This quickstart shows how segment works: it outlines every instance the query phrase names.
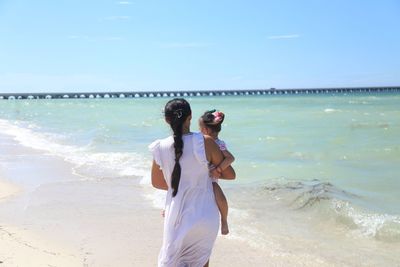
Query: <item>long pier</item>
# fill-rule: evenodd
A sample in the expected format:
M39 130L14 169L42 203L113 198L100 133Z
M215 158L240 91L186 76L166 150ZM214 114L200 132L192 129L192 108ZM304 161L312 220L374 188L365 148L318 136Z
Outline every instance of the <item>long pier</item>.
M0 100L37 99L63 99L108 98L124 98L169 97L193 97L216 96L240 96L263 95L275 95L314 94L338 94L361 93L383 93L400 92L400 86L392 86L390 87L359 87L337 88L311 88L289 89L277 89L273 88L265 89L226 90L216 90L170 91L131 91L109 92L73 92L37 93L0 93Z

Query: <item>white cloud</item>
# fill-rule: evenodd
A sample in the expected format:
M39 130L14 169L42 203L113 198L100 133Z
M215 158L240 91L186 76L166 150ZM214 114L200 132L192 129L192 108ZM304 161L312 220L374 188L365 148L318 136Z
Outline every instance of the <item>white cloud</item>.
M130 20L131 17L129 16L108 16L110 17L106 17L105 20Z
M105 40L108 41L120 41L124 39L121 37L111 36L113 37L106 37Z
M288 35L281 35L269 36L268 39L291 39L298 38L301 36L298 34L292 34Z
M240 76L235 76L231 78L232 81L236 81L243 80L244 77L239 75Z
M199 48L208 47L212 45L208 43L194 42L189 42L185 43L181 42L174 42L170 43L167 43L161 44L161 47L166 48Z
M121 5L128 5L132 4L132 2L126 1L119 1L118 4Z
M89 36L84 35L80 36L82 35L70 35L66 37L69 39L83 39L88 40L89 38Z
M119 36L96 36L98 37L92 36L91 37L84 35L70 35L66 38L73 40L81 40L98 41L120 41L124 40L124 38Z

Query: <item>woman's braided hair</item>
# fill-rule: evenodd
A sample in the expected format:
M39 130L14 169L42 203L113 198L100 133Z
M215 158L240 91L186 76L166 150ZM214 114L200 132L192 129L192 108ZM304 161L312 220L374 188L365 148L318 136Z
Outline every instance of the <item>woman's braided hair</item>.
M181 174L181 167L179 161L183 153L183 148L184 144L182 138L183 125L186 120L191 114L191 109L189 103L185 99L181 98L176 98L169 101L164 108L164 112L165 118L171 127L173 131L174 144L175 154L175 163L171 177L171 186L173 190L172 195L174 198L178 192L178 190Z

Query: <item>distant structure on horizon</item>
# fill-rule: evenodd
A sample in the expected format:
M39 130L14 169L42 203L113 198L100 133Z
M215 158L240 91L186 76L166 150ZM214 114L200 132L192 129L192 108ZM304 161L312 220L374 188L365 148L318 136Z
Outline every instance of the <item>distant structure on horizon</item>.
M263 95L280 95L309 94L338 94L361 93L375 93L396 92L400 92L400 86L392 86L390 87L359 87L337 88L313 88L291 89L275 89L277 88L263 89L223 90L217 90L169 91L131 91L109 92L82 92L37 93L0 93L0 99L8 100L29 99L78 99L111 98L141 98L164 97L196 97L219 96L240 96Z

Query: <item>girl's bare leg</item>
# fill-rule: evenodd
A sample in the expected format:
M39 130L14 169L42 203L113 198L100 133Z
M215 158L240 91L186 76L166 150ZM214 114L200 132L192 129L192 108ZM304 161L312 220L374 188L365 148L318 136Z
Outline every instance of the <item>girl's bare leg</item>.
M229 233L229 229L227 220L228 212L228 205L227 200L221 188L218 184L218 183L213 182L213 189L217 205L219 209L221 216L221 233L222 235L226 235Z
M205 267L209 267L209 261L207 261L207 263L203 266Z

